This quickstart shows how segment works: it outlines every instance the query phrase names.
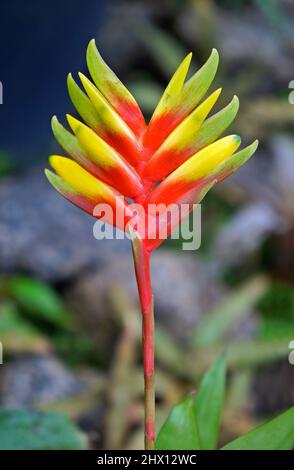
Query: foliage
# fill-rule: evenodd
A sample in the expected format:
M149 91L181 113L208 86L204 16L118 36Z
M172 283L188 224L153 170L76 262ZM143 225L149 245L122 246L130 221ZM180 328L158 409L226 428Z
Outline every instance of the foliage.
M294 321L294 294L292 286L288 286L284 284L275 282L267 294L259 301L259 308L261 315L260 337L263 339L269 339L289 336L293 335L294 327L293 329Z
M216 448L220 423L221 414L224 402L226 366L224 354L215 361L215 362L202 379L199 389L196 395L194 405L197 418L201 447L207 449L212 450Z
M17 304L32 315L37 315L39 319L42 319L49 323L59 327L69 328L71 321L68 313L65 309L59 297L53 289L47 284L38 280L23 276L17 276L9 279L6 284L6 292L13 298L14 298Z
M291 407L290 409L268 422L256 428L245 435L240 437L223 447L224 450L291 450L294 446L294 407Z
M0 450L80 450L86 448L86 441L84 436L65 416L55 413L43 413L21 410L0 410Z
M221 411L223 407L225 382L225 360L222 355L214 363L204 376L200 384L199 390L196 394L195 398L189 397L174 407L160 431L156 443L156 449L161 450L207 450L216 448L219 432ZM227 450L291 450L294 446L294 406L279 416L225 445L222 449Z
M16 305L10 302L7 302L0 305L0 335L1 341L5 346L6 353L24 353L26 352L43 353L50 350L50 344L46 338L34 325L22 318L21 314Z
M164 450L168 449L185 450L193 449L198 450L201 448L200 439L197 423L194 414L194 405L192 396L187 398L174 407L170 414L170 416L164 424L160 432L156 442L156 450Z
M238 288L221 303L219 303L215 310L208 313L197 327L193 335L192 340L195 345L208 346L213 344L223 339L233 324L245 316L249 314L252 308L260 298L264 296L268 289L269 285L269 280L264 276L256 276Z
M77 328L74 318L66 308L58 292L49 284L34 278L22 275L0 279L0 293L2 297L0 305L0 338L4 345L7 354L24 353L45 353L54 349L69 362L74 364L86 361L94 362L93 346L89 338L80 331L79 335L74 334Z

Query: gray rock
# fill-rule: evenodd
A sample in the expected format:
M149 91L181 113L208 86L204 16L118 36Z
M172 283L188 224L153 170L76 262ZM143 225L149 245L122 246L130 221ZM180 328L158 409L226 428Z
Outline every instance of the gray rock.
M253 255L266 239L273 233L278 231L282 225L282 220L269 204L258 202L247 205L239 210L235 216L226 224L222 227L216 237L214 245L214 254L217 258L224 266L228 265L232 266L237 265L249 257Z
M0 375L0 405L6 408L12 408L30 406L36 402L41 403L47 403L73 396L83 392L86 388L86 383L82 380L76 377L60 363L57 359L52 356L47 356L27 355L29 356L19 357L14 359L1 366Z
M96 241L93 236L93 225L95 220L65 200L51 187L40 168L40 169L21 178L13 178L0 183L0 264L2 272L15 271L24 271L50 281L63 281L76 276L83 270L95 266L102 266L110 258L113 253L124 252L130 250L129 242L125 240L110 240Z

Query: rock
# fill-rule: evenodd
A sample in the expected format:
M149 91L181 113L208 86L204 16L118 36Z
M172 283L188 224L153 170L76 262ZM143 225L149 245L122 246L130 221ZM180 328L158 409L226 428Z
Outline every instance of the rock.
M216 305L226 292L226 288L210 273L205 263L200 261L195 255L160 250L152 254L152 279L153 283L156 320L170 332L177 340L186 340L192 328L193 328L206 312ZM102 270L94 271L83 276L79 279L67 290L65 297L70 309L74 312L84 328L93 339L98 351L103 357L111 355L112 347L118 331L116 321L111 314L110 291L117 286L138 302L134 271L131 256L122 256L115 258ZM235 336L246 335L251 336L255 328L250 316L246 321L247 326L242 321L242 327L234 331Z
M67 280L76 276L82 271L91 267L103 266L114 253L130 251L130 244L128 240L109 240L97 241L93 235L93 225L95 220L62 198L49 184L41 169L30 173L24 177L6 180L0 184L0 264L2 272L24 271L43 279L55 282Z
M220 262L224 266L235 266L240 264L249 258L261 247L263 242L273 233L279 230L282 224L282 220L269 204L261 202L249 204L239 210L233 218L221 228L216 237L213 249L213 254Z
M13 408L30 406L34 403L48 403L74 396L85 391L87 386L86 382L75 376L68 370L53 356L26 355L28 356L15 358L1 366L0 373L0 405L6 408Z

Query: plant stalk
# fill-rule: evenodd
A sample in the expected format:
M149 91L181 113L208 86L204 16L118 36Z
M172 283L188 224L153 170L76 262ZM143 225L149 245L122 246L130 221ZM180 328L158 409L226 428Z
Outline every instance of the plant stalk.
M154 357L155 349L154 326L154 317L153 300L150 271L150 254L146 249L143 242L136 238L133 241L133 252L136 276L142 313L142 342L143 354L144 376L144 388L145 420L145 450L154 450L155 432L155 401L154 378Z
M155 347L154 340L154 323L153 300L151 303L149 312L143 313L143 325L142 332L143 352L144 374L144 383L145 405L145 450L154 450L155 432L155 401L154 378L154 351Z

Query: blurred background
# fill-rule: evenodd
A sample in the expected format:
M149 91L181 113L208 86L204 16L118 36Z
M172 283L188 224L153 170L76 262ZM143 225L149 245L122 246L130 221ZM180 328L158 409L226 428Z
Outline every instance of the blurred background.
M192 69L197 69L207 58L213 46L220 52L220 67L213 87L223 86L219 107L225 106L236 93L241 101L239 116L229 131L240 133L244 146L258 137L260 145L256 155L241 171L209 194L202 206L202 245L197 252L181 252L181 242L169 241L153 255L152 263L157 329L157 375L156 379L158 426L162 423L171 407L187 393L198 388L199 378L219 353L226 349L229 366L229 384L222 424L221 445L294 403L294 365L289 364L289 342L294 339L294 102L290 83L294 78L294 2L290 0L117 0L25 1L15 0L1 5L0 50L0 79L3 85L3 102L0 106L0 338L3 345L4 364L0 366L0 431L16 445L18 426L24 426L23 415L30 424L30 416L45 417L42 448L76 448L76 429L86 436L88 447L98 449L142 449L143 409L143 386L140 349L140 317L129 244L127 240L96 241L92 234L93 220L58 196L45 179L43 173L48 154L59 151L51 133L50 120L54 113L64 123L64 114L73 111L66 89L67 72L86 71L85 52L89 40L94 37L104 58L134 94L148 119L170 77L186 53L193 51ZM59 412L69 417L61 436L46 433ZM18 410L9 429L4 418L7 410Z

